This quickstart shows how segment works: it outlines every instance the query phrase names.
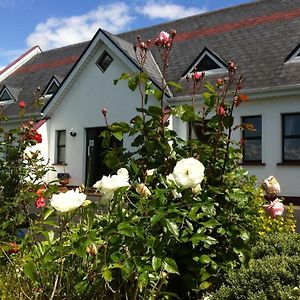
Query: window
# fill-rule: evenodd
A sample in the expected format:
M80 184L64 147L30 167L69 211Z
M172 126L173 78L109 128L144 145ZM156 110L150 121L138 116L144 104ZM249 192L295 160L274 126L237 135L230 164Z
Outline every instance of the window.
M183 73L182 77L185 76L190 73L193 72L195 67L197 68L197 71L205 71L206 75L222 73L227 71L227 64L216 54L207 48L205 47L198 56L189 67L186 72Z
M44 96L51 96L56 93L59 88L60 84L60 82L56 77L54 74L49 82L46 87L43 93Z
M47 95L51 95L57 92L59 86L53 81L52 83L47 90L45 94Z
M9 94L6 89L4 89L0 96L0 101L8 101L12 100L11 96Z
M218 65L210 56L206 55L205 55L197 65L197 67L196 65L197 71L206 71L211 70L220 69L219 63Z
M65 164L66 161L65 160L66 140L66 130L61 130L57 131L57 158L56 160L58 164Z
M283 161L300 161L300 113L296 113L298 114L286 114L282 115L282 126L283 136L282 140L283 154Z
M106 71L106 70L112 62L113 60L113 59L105 50L97 61L96 63L99 68L104 72Z
M252 130L246 129L243 132L243 138L245 142L244 146L243 147L243 162L261 162L262 160L262 120L261 116L248 116L246 117L242 117L242 123L245 124L251 124L254 128L256 130Z

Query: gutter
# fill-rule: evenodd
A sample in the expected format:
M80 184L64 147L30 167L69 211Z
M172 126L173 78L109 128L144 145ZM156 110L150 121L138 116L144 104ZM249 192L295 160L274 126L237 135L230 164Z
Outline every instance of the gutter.
M273 87L267 87L256 89L243 89L242 88L241 93L248 95L250 99L250 101L271 100L278 98L287 97L300 96L300 84L296 84L294 85L289 85ZM174 97L167 99L168 103L173 105L178 104L186 104L190 102L191 100L191 96L189 95L187 96L182 96ZM203 100L202 94L200 94L195 96L195 100L202 102Z

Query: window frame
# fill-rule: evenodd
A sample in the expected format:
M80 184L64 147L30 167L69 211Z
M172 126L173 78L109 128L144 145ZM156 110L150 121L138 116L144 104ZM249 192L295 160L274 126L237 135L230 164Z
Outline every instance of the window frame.
M281 114L282 135L282 162L285 163L298 163L300 162L300 158L298 159L285 159L285 154L284 156L285 151L284 147L285 143L284 144L285 138L291 139L295 138L296 140L297 138L300 139L300 134L298 135L290 135L286 136L285 133L285 125L284 118L287 116L300 116L300 112L294 113L294 112L292 113L285 113Z
M66 136L67 138L66 130L57 130L56 133L56 164L61 164L65 165L66 163ZM60 134L63 133L65 134L65 143L61 145L60 142ZM64 161L60 161L59 158L62 150L63 152L64 150Z
M113 59L111 55L105 50L104 50L98 59L97 58L96 64L103 73L107 70L113 61ZM108 65L104 68L101 65L107 56L108 57L110 58L110 61Z
M243 141L246 141L246 143L243 144L242 149L242 163L245 164L252 164L250 163L257 164L262 164L262 128L262 115L251 115L247 116L241 116L242 125L243 124L252 124L248 121L249 122L244 122L245 118L249 119L253 118L260 118L261 126L261 132L260 136L248 137L245 136L245 130L247 130L248 129L244 129L242 132L242 137ZM257 160L249 160L245 159L245 147L247 147L247 141L248 140L258 140L260 141L261 149L261 154L260 152L261 159Z

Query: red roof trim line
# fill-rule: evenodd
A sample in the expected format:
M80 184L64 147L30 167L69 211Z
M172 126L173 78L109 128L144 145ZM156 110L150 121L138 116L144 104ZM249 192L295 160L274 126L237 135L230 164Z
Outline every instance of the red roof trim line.
M3 69L0 71L0 75L2 74L13 66L25 57L31 52L37 48L41 48L38 46L34 46L24 53L19 57L8 65Z
M226 32L228 32L248 27L253 27L259 25L273 22L278 21L283 21L289 19L295 18L300 16L300 9L297 9L289 11L274 13L275 14L261 16L235 22L222 24L217 26L206 28L198 29L193 31L187 32L177 33L175 37L174 42L181 42L186 40L190 40L196 38L210 36ZM150 46L154 46L154 42Z
M52 68L62 65L69 64L76 62L79 58L79 56L71 56L63 59L53 61L41 64L35 64L21 67L14 72L14 74L25 73L30 72L34 72L41 69Z
M34 123L33 130L37 130L49 119L43 119L39 120L35 125Z

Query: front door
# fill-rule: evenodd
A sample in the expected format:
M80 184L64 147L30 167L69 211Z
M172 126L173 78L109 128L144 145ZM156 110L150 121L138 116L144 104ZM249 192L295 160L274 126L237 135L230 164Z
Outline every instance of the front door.
M92 187L95 183L97 181L101 179L103 175L106 175L110 172L103 162L104 150L102 146L102 137L100 137L101 132L106 128L104 127L96 127L92 128L87 128L86 131L86 172L85 187Z

